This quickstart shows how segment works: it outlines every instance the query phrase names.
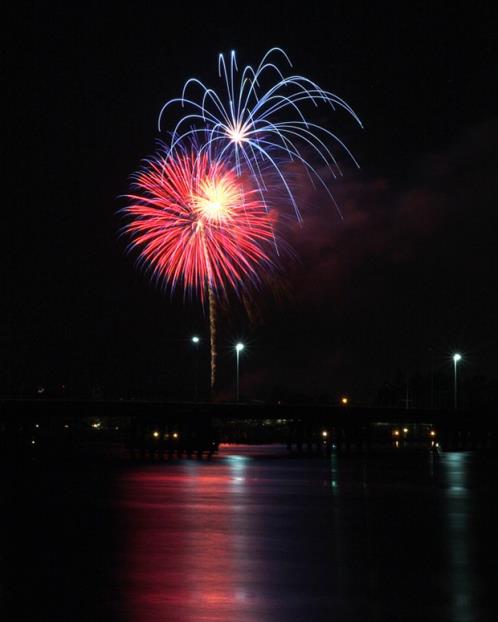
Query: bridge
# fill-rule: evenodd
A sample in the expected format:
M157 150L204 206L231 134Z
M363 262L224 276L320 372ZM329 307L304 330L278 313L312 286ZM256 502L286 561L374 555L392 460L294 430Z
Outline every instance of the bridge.
M285 443L291 453L325 454L330 452L371 451L387 447L436 447L442 450L498 450L498 411L454 411L373 408L312 404L197 403L189 402L64 400L60 399L10 400L0 400L0 452L3 457L72 454L97 450L104 454L123 449L131 456L146 457L164 457L170 455L212 454L220 442Z

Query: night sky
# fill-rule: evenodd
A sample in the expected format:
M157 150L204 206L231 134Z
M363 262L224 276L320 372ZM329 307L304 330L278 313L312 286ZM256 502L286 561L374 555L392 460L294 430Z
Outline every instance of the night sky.
M363 119L363 131L344 115L319 108L315 118L343 137L361 164L359 171L344 161L344 177L330 186L343 213L343 221L324 193L307 190L303 225L288 224L293 253L277 292L261 289L249 319L237 301L219 320L219 397L232 397L235 339L242 339L248 346L242 358L241 393L257 400L281 394L336 395L346 391L357 402L371 403L381 385L399 374L426 374L432 369L451 373L451 352L462 351L466 376L498 377L498 216L497 14L491 2L457 2L443 9L428 1L395 10L373 3L304 3L299 11L286 3L205 4L202 9L186 3L174 12L168 3L81 3L79 7L60 2L12 8L4 21L5 96L9 107L3 116L4 158L3 244L4 289L1 324L1 393L30 397L40 385L53 395L187 399L192 393L192 333L208 338L207 316L198 303L156 289L125 252L126 241L119 239L121 196L127 191L131 172L154 150L158 114L164 102L178 95L186 79L195 76L216 84L218 52L236 49L241 63L256 64L268 48L279 45L289 53L295 69L346 100ZM206 346L201 363L206 382L209 374Z

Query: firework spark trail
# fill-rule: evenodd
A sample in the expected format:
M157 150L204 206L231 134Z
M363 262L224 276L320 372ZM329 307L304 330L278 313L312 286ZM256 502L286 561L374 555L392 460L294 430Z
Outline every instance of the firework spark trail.
M123 210L130 219L124 231L131 236L131 246L140 249L140 260L151 270L154 277L172 290L180 284L186 293L196 293L203 303L207 295L210 320L211 366L211 385L214 386L216 371L216 298L225 295L228 289L238 290L260 283L260 272L273 268L270 254L274 241L274 217L258 197L258 192L221 159L213 159L206 153L200 153L194 144L190 149L182 146L172 155L168 149L147 160L143 168L134 177L133 192L126 196L130 204Z
M210 382L211 390L214 390L216 379L216 361L217 357L216 340L216 302L215 293L212 285L213 281L212 274L211 265L205 239L203 239L203 248L207 269L207 282L208 298L209 320L210 350Z
M216 342L216 302L214 292L211 286L208 284L209 313L210 335L211 370L210 383L211 381L211 389L214 389L216 378L216 361L217 357Z
M161 109L158 122L160 132L165 110L174 103L190 109L177 123L173 133L172 148L193 136L207 136L199 153L217 151L223 157L232 158L236 172L240 175L245 168L256 181L261 195L265 197L266 185L262 168L270 166L278 178L293 206L297 217L301 219L299 208L284 170L285 163L297 161L302 165L310 177L319 183L335 201L322 175L306 156L305 151L310 149L335 177L342 174L336 158L327 143L339 145L358 167L356 160L344 142L330 130L307 119L302 108L303 104L310 103L316 107L321 103L330 105L332 109L342 108L362 127L360 119L349 105L336 95L323 89L306 77L298 75L286 76L271 57L281 55L286 63L293 67L286 53L279 48L272 48L265 55L256 69L248 65L243 70L238 80L238 69L235 52L231 52L228 64L223 54L219 54L218 75L224 82L220 93L208 87L198 79L192 78L185 83L181 97L170 100ZM259 93L263 81L267 75L272 81L270 88ZM200 97L188 96L194 87L199 89Z

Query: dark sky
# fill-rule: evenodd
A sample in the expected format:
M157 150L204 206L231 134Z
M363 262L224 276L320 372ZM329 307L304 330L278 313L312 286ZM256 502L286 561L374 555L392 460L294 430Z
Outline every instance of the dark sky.
M454 2L450 8L435 8L434 2L417 2L395 10L370 2L305 3L297 10L288 3L183 5L183 12L165 3L49 3L13 7L4 19L7 111L3 117L4 159L7 163L3 209L4 290L1 331L2 391L27 396L38 384L85 395L98 386L105 396L190 396L192 356L189 339L194 331L207 338L207 322L201 306L157 290L136 268L117 232L122 223L116 214L134 168L154 149L157 116L163 103L178 94L185 80L193 75L215 83L217 53L236 49L242 63L256 64L268 48L281 45L289 54L296 70L343 97L364 120L364 131L343 116L321 110L318 118L344 138L361 163L361 170L346 166L344 177L332 186L345 218L343 222L321 193L309 194L303 226L291 225L289 233L297 259L288 262L283 298L262 289L257 299L259 320L250 322L238 304L220 318L219 394L230 396L234 369L233 342L240 337L248 344L242 363L243 392L262 399L277 385L299 394L350 393L359 401L369 400L397 370L408 373L451 368L449 354L457 348L464 354L467 373L498 376L497 210L498 146L496 12L491 2ZM200 364L207 379L207 353Z

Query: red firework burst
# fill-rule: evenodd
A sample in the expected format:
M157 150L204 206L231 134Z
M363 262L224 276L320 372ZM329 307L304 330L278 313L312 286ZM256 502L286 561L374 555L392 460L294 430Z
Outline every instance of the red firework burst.
M148 161L144 168L135 175L132 194L126 195L131 204L124 210L131 219L124 229L131 235L132 245L140 250L140 257L153 271L155 276L172 288L180 284L187 290L196 292L203 301L207 291L223 292L229 287L236 289L249 283L258 283L260 269L271 267L270 255L274 236L272 215L268 213L256 189L219 159L211 159L206 153L200 154L194 149L173 154L161 154Z

